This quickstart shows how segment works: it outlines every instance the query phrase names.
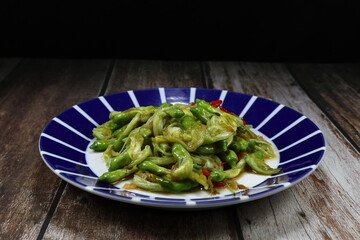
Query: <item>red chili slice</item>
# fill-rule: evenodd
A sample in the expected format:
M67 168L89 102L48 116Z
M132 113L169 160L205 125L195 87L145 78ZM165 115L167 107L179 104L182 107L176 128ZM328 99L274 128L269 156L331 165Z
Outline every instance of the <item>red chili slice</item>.
M207 177L211 176L210 175L210 174L207 170L203 169L202 168L202 173Z
M209 104L214 107L216 108L220 107L221 103L222 105L222 100L213 100L215 101L211 101Z
M218 182L212 181L213 186L216 187L223 187L226 185L222 182Z
M242 156L240 152L238 154L237 152L238 161L236 162L239 162L242 158Z
M233 114L233 113L227 110L221 106L219 106L220 110L221 110L227 113Z

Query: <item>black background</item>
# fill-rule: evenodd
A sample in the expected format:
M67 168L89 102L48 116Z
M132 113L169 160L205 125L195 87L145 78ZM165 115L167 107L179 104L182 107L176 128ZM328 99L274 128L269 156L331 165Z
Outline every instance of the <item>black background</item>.
M163 1L140 2L134 1L107 1L70 3L51 1L43 3L11 1L1 8L1 32L0 57L90 57L136 59L213 60L289 61L359 61L359 10L353 2L341 1L262 1L207 3L184 1L179 2Z

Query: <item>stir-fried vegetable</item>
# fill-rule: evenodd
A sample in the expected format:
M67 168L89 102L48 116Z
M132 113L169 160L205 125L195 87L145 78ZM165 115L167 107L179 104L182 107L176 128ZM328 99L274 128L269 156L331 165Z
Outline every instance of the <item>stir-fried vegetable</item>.
M265 163L266 159L275 158L275 153L271 144L253 132L250 125L246 125L244 120L222 108L220 99L209 103L203 100L197 99L195 104L175 104L165 103L158 107L153 106L132 108L122 112L114 111L110 113L110 120L93 129L93 134L96 139L90 147L94 151L103 152L103 157L108 167L108 171L99 177L99 181L112 184L131 178L131 187L157 192L170 192L177 193L199 187L214 194L219 187L226 187L233 192L236 180L247 164L255 173L269 175L278 173L280 169L273 169Z

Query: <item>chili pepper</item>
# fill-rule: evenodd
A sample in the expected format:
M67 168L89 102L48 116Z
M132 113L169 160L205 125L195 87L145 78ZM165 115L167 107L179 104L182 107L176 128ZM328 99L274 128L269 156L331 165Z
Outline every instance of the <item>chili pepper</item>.
M242 158L242 154L240 153L241 152L237 153L238 162L237 160L238 163Z
M204 169L202 169L202 173L207 177L211 176L210 175L209 171L208 171Z
M226 185L222 182L220 182L212 181L213 186L216 187L223 187Z
M129 124L126 124L124 125L120 128L116 130L112 133L112 137L116 138L121 134L122 134L128 125Z
M97 140L90 146L90 150L91 149L95 151L100 152L106 150L109 145L114 143L116 141L112 139L109 140L105 139L102 140Z
M195 153L203 155L217 154L218 153L225 152L227 149L227 141L225 140L221 140L219 141L214 143L203 145L199 147L195 150Z
M247 152L252 151L255 146L255 142L252 140L245 140L245 139L240 137L236 137L230 145L229 148L235 151L236 152L241 152L245 151Z
M238 160L237 154L232 150L227 150L227 151L220 153L219 152L219 156L222 160L223 161L227 163L232 167L235 167Z
M213 181L219 182L223 180L227 177L226 174L226 172L225 171L213 170L215 171L211 171L210 176Z
M137 165L139 169L144 170L146 170L150 172L158 175L169 174L170 172L170 170L166 168L159 166L156 164L148 160L146 160Z
M216 108L217 108L222 104L222 100L215 100L208 103L210 104L210 105Z
M196 103L193 102L189 104L192 106L196 106Z
M190 109L191 113L193 113L194 116L201 120L202 123L207 124L207 123L210 119L212 116L212 114L205 109L201 107L197 106L195 107L194 107Z
M99 181L107 183L112 183L118 181L127 176L133 173L138 170L135 168L131 169L119 169L112 171L106 172L99 177L98 180Z
M227 110L221 106L219 106L219 109L227 113L232 114L233 114L233 113Z
M186 130L193 128L197 123L195 118L191 116L187 115L186 115L181 118L181 123L182 125L185 129Z
M184 191L189 190L199 185L198 184L198 183L191 180L190 179L186 179L182 181L176 182L171 181L158 177L156 179L159 184L166 190L170 192L173 192L178 193Z
M178 108L172 108L174 109L165 110L165 113L169 115L171 117L176 118L180 118L185 115L184 111Z
M210 176L211 180L218 182L220 182L224 180L226 178L233 178L239 175L242 170L244 169L245 165L245 160L240 160L236 165L236 166L228 170L220 171L222 170L214 170L210 172Z
M127 123L129 123L138 112L136 111L130 111L126 112L120 112L113 117L113 121L121 126L122 126Z
M123 152L116 157L111 160L109 168L109 171L113 171L121 168L129 164L132 160L129 155L127 151Z

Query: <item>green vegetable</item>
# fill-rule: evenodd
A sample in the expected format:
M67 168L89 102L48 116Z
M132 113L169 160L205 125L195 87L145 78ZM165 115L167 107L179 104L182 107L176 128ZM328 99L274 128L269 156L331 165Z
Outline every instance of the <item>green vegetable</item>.
M242 170L244 169L245 165L245 161L246 160L242 159L231 169L223 171L215 170L210 172L210 176L211 180L218 182L220 182L227 178L233 178L239 175Z
M248 152L253 150L255 146L255 141L251 140L245 140L244 138L238 137L232 142L229 148L235 151L236 152L242 152L246 151Z
M137 114L126 127L124 130L118 137L114 144L114 149L119 152L124 143L123 141L130 133L140 122L140 114Z
M145 160L151 161L156 164L160 166L164 166L169 165L176 163L176 159L172 157L168 157L165 156L161 157L149 157Z
M245 125L242 119L233 114L223 111L203 100L196 99L196 105L190 104L176 104L164 103L159 106L136 107L123 111L112 111L109 115L109 120L93 129L93 135L96 139L90 147L94 151L103 151L102 158L108 167L108 171L99 177L99 181L112 184L131 176L132 184L147 191L177 193L190 190L198 186L212 194L216 194L218 187L225 187L234 193L238 185L235 179L244 169L246 165L250 166L254 171L260 174L275 174L281 169L272 169L264 161L276 156L272 145L261 137L256 135L251 129L251 125ZM245 156L239 161L237 156ZM227 169L228 164L231 168Z
M98 180L102 182L110 184L120 180L137 171L137 169L133 168L135 169L120 169L108 172L106 172L99 177Z
M177 182L167 180L159 177L160 178L157 178L158 183L166 190L170 192L179 193L184 191L189 190L199 185L198 184L198 183L193 181L189 179L187 179Z
M175 118L179 118L183 117L185 113L184 112L184 111L178 108L173 108L171 109L165 110L165 113L171 117Z
M114 144L115 140L113 139L104 139L102 140L96 140L91 146L90 144L90 149L95 150L93 151L101 152L106 150L110 144Z
M112 134L112 133L111 129L107 128L105 128L100 126L96 128L95 128L92 130L93 136L97 138L98 139L102 140L111 138Z
M167 190L160 185L160 184L156 182L152 182L145 179L137 175L134 175L133 180L132 178L132 183L138 187L154 192L167 192Z
M204 108L202 107L196 106L198 107L194 107L190 109L191 113L199 119L200 119L202 123L207 124L207 123L210 119L212 116L212 114Z
M270 175L278 173L281 169L279 168L274 169L267 165L264 161L263 155L261 151L257 151L257 152L247 155L245 158L246 163L254 170L258 173L266 175Z
M172 152L173 156L177 161L177 167L172 173L172 175L175 179L180 180L186 179L189 176L193 169L193 160L190 154L189 153L181 144L175 143L172 148Z
M198 124L195 119L194 117L187 115L186 114L183 118L182 116L181 123L185 130L189 130L194 127Z
M227 151L220 153L219 156L223 161L229 164L232 168L235 167L238 160L237 154L232 150L227 150Z
M125 125L125 124L130 122L136 115L139 112L135 111L132 111L128 112L120 112L114 116L112 120L116 123L121 126Z
M215 154L227 151L227 141L225 140L220 140L220 141L210 144L199 146L201 147L197 148L195 152L198 154L203 155Z
M172 106L174 106L170 103L164 102L166 103L162 103L159 107L160 108L167 108Z
M169 174L170 172L170 170L166 168L157 165L153 162L148 160L141 162L137 167L142 170L145 170L155 174L160 175Z
M129 155L127 151L125 152L123 152L116 157L111 160L110 162L109 171L113 171L123 167L129 164L132 160Z

